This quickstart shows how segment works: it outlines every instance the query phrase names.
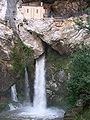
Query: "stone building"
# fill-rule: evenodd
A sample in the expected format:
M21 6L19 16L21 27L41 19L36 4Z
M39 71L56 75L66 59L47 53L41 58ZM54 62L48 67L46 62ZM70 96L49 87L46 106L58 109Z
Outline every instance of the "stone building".
M45 13L45 9L43 7L42 2L30 2L32 3L27 3L23 4L21 9L22 13L27 20L29 20L33 18L34 19L42 19Z

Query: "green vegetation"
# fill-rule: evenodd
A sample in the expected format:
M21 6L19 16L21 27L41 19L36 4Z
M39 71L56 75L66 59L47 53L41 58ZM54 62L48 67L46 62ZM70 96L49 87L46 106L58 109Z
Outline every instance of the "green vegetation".
M24 68L27 67L28 67L29 63L34 61L32 61L33 57L33 51L22 43L19 39L12 50L11 55L12 63L14 70L17 74L17 76L19 76L23 75ZM29 66L33 67L32 64Z
M82 48L77 49L77 50L72 57L72 59L69 65L70 76L70 80L68 80L68 93L70 104L75 104L77 100L82 99L85 105L88 105L90 100L90 47L86 45L82 44L81 47Z
M17 82L17 87L18 93L20 93L19 97L25 95L23 94L24 90L23 92L24 88L24 78L25 76L24 77L25 73L24 75L25 69L26 66L28 70L28 73L30 73L30 78L29 76L30 80L33 76L34 71L33 73L34 69L34 60L33 51L22 43L20 40L21 39L16 39L15 41L15 45L12 49L11 54L11 59L13 67L14 72L16 76Z
M76 116L74 120L90 120L90 109L88 108L86 109L85 109L81 115Z
M90 120L90 45L84 45L84 43L81 43L81 45L72 56L72 58L69 65L69 69L68 69L70 73L70 78L67 83L68 87L68 98L69 104L73 106L76 105L77 101L80 100L81 100L83 104L83 108L82 112L77 114L74 118L74 120ZM78 26L79 29L78 30L84 29L87 30L87 34L90 34L90 8L88 8L84 11L88 14L87 21L87 23L84 22L82 18L82 17L77 19L77 20L74 21ZM84 0L87 1L89 4L90 0Z
M1 100L0 101L0 112L1 112L6 109L6 108L8 104L8 100L7 99L3 99Z
M48 105L59 106L63 106L65 108L67 107L65 98L67 93L66 86L66 75L68 72L68 67L67 69L68 65L67 66L68 62L69 64L70 56L65 56L67 55L60 56L60 54L52 49L51 47L48 47L47 55L46 58L47 56L46 61L47 59L46 64L47 68L45 69L47 69L46 73L47 71L46 77L47 85L46 83L47 87L47 91L48 91L47 93ZM62 71L65 73L62 73L62 77L60 71ZM53 86L55 85L58 87Z
M90 74L89 76L90 70L90 46L84 45L84 42L81 46L81 48L77 49L77 50L73 55L69 68L71 76L70 80L68 82L68 87L69 97L70 95L69 99L72 104L76 104L75 103L78 99L82 99L83 100L85 104L89 104L88 103L90 99ZM90 34L90 8L88 8L87 7L86 12L88 15L87 20L87 24L83 22L82 18L78 18L75 22L78 26L79 30L84 29L86 29L88 34ZM85 0L88 2L90 2L90 0Z
M50 48L48 48L47 60L47 64L51 65L53 69L54 67L56 71L60 70L61 69L65 69L63 70L67 71L67 64L69 63L70 57L65 55L62 56L61 57L59 53L55 51Z

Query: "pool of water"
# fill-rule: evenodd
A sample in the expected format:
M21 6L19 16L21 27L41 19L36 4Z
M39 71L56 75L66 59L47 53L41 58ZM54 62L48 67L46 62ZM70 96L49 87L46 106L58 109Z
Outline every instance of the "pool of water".
M43 110L38 109L34 109L33 107L26 106L28 107L23 107L23 108L10 111L8 111L0 113L0 120L63 120L64 114L65 113L64 110L55 108L48 108L44 110L42 109Z

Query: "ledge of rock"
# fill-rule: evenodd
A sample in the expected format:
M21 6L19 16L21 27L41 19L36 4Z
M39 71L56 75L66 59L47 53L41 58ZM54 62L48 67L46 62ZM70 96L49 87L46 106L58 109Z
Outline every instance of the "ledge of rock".
M62 55L64 54L68 54L72 52L76 46L80 44L83 40L86 44L90 44L90 36L88 35L86 30L84 29L79 29L77 25L76 25L74 21L77 20L77 17L70 17L72 18L64 19L58 19L50 18L39 20L32 20L28 21L28 24L24 23L23 24L23 29L24 29L32 33L33 34L34 32L37 36L37 38L41 38L41 40L45 42L51 46L51 47L57 51ZM83 23L87 25L87 15L82 15L84 16L80 16L80 17L83 21Z
M44 50L43 45L41 39L36 35L38 34L32 33L27 30L22 26L19 26L19 36L21 40L24 44L30 48L32 48L32 49L34 52L34 57L36 58L40 56L40 55L44 53Z

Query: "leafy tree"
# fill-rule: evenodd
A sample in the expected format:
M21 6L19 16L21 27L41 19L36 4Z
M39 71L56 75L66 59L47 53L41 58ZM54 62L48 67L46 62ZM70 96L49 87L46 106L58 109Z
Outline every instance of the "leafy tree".
M81 46L82 47L78 49L74 54L69 65L70 74L71 76L70 75L70 80L68 80L68 89L69 101L74 104L78 99L82 99L85 103L88 103L90 99L90 47L86 45L82 44Z

